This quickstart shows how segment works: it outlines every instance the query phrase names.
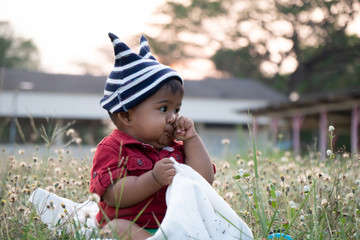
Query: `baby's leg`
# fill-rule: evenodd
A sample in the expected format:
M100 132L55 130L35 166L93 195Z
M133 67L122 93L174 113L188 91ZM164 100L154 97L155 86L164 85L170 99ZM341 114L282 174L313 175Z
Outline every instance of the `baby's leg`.
M151 234L137 225L137 224L125 219L115 219L110 222L110 223L103 227L103 230L106 232L112 233L112 229L114 231L119 239L143 240L147 238L152 236Z

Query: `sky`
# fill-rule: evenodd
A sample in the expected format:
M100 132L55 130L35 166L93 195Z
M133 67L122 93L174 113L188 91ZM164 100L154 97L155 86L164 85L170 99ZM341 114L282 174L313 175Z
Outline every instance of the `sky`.
M107 68L111 69L112 65L109 61L105 61L105 57L99 52L98 48L104 48L109 51L113 52L111 43L107 35L109 31L112 32L125 42L135 35L144 34L146 35L151 29L147 23L154 22L153 12L166 0L103 0L105 1L86 0L0 0L0 21L5 21L9 22L15 36L31 39L38 48L41 60L41 70L52 73L81 74L83 70L78 65L79 62L84 62Z
M102 47L109 55L113 53L112 46L107 34L111 31L133 48L129 41L134 35L153 35L154 31L149 24L160 20L154 14L155 10L165 2L165 0L106 0L102 1L94 0L0 0L0 20L9 22L15 36L31 39L38 48L40 55L42 71L53 73L76 74L83 74L85 69L78 64L85 63L103 69L102 74L107 74L107 68L110 73L113 63L98 50ZM208 60L203 59L177 66L173 66L184 78L201 79L209 75L216 76L213 64ZM354 24L350 25L349 32L357 32L360 36L360 17L357 17Z

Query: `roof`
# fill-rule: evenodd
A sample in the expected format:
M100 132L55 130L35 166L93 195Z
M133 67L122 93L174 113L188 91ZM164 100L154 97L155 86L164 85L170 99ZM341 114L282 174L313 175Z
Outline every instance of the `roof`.
M0 70L0 91L13 91L16 89L22 89L36 92L77 93L87 93L102 94L107 76L77 75L54 74L16 69L8 69L4 68ZM210 98L235 99L258 100L265 100L271 102L281 102L287 99L285 95L266 86L258 81L249 79L222 79L209 78L202 80L192 80L186 79L184 84L185 92L185 97Z
M268 105L268 106L256 109L252 109L251 112L254 115L261 116L275 114L286 116L290 116L301 113L308 114L318 113L323 110L332 111L338 111L351 109L355 106L358 106L360 103L360 88L353 88L351 89L343 89L335 91L324 92L315 94L309 94L301 96L297 101L285 101L280 103Z
M250 79L239 79L235 78L229 79L224 79L208 78L203 80L197 81L188 81L184 84L186 96L193 96L207 98L239 99L256 100L267 100L273 102L282 102L287 100L286 96L283 94L266 86L258 81Z
M36 92L55 92L78 93L91 93L102 94L103 92L104 83L106 78L102 77L87 75L74 75L56 74L52 74L40 72L17 69L0 69L0 90L11 91L18 89L30 90Z

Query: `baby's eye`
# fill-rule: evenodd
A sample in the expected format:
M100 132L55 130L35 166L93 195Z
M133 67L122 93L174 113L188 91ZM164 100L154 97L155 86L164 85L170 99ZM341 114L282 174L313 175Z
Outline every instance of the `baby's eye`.
M167 112L167 107L165 106L163 107L162 108L161 106L160 111L165 112Z
M178 108L174 110L174 113L177 113L175 114L179 113L180 109L181 108Z

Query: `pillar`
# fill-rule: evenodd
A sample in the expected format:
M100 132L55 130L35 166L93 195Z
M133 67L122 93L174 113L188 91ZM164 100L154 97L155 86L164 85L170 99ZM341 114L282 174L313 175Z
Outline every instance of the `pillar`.
M326 145L327 141L326 141L328 134L328 115L326 111L324 110L320 112L319 125L320 132L319 133L319 150L321 154L321 159L325 159L326 155Z
M304 117L303 115L297 114L299 115L294 115L292 119L292 129L293 147L293 152L295 157L300 155L300 132Z
M359 115L359 107L356 105L355 105L352 110L351 125L351 152L354 154L358 153L358 133Z

